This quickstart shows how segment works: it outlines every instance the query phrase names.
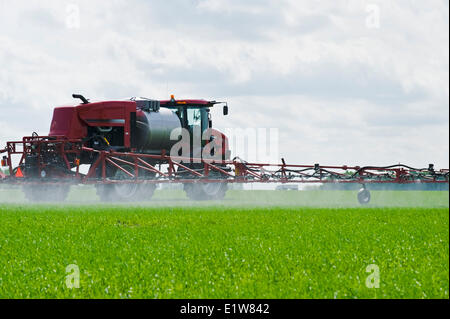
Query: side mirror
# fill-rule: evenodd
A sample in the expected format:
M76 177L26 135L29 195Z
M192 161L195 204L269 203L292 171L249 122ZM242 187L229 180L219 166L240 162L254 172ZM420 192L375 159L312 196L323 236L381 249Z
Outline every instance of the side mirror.
M228 105L225 105L223 108L223 114L224 116L228 115L228 110L229 112L228 107Z

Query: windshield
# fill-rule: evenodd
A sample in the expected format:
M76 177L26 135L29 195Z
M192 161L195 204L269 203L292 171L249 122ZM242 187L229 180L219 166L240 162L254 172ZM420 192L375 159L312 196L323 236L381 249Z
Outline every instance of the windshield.
M202 133L208 128L208 116L205 108L199 107L200 108L193 107L186 109L186 122L187 128L191 135L191 139L195 135L200 135L197 137L201 140ZM203 145L203 140L202 143Z
M188 124L189 126L193 126L196 125L201 126L201 113L200 109L188 109L187 112L187 118Z

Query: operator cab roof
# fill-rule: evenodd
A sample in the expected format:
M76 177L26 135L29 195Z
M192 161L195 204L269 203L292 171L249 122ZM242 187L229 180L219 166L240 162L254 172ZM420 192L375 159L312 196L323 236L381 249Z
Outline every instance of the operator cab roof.
M213 107L212 106L217 103L214 101L208 101L201 99L198 100L194 99L184 99L182 100L161 100L160 102L161 106L167 107L188 106Z
M73 97L82 99L82 103L80 105L108 103L111 103L124 101L139 102L144 102L148 101L159 102L160 106L168 108L173 108L181 106L202 107L212 107L216 104L225 103L223 102L209 101L202 99L185 99L177 100L173 97L169 100L159 100L151 99L144 97L131 97L119 100L99 101L96 100L94 101L87 99L80 95L73 95Z
M171 107L184 106L210 107L211 107L218 103L219 102L213 101L209 101L202 99L183 99L179 100L172 99L168 100L159 100L161 106L169 108ZM125 100L136 101L156 101L153 99L142 97L130 97L132 98L128 98Z

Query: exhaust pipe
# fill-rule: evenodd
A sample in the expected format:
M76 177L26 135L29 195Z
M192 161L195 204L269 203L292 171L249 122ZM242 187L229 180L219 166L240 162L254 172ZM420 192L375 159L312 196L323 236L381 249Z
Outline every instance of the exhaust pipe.
M80 99L83 103L84 104L88 104L89 102L83 95L77 94L72 94L72 97L76 99Z

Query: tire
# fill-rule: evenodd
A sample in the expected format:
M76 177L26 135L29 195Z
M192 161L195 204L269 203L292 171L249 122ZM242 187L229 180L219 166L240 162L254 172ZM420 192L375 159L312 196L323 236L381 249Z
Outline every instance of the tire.
M200 182L196 183L184 183L184 190L186 194L189 199L198 201L211 200L222 200L225 196L228 189L227 183L205 183ZM195 170L202 170L204 165L200 164L183 164L188 167ZM218 172L211 172L210 175L211 177L219 179L222 177L222 174ZM186 170L182 168L179 168L179 174ZM196 177L189 177L194 179Z
M360 204L362 205L366 205L370 202L371 198L371 195L369 190L365 188L362 188L358 193L357 197Z
M98 185L96 188L98 196L102 202L138 202L147 201L151 200L156 189L156 184L123 184L126 185L133 185L137 188L131 188L127 189L131 192L125 195L123 191L117 191L116 185L108 184Z
M188 198L192 200L222 200L225 196L229 186L225 183L184 183L184 189Z
M70 191L70 185L60 185L56 186L52 185L25 185L22 189L24 193L27 200L31 202L64 202L67 198Z
M113 184L101 184L96 186L97 194L102 202L130 202L147 201L151 199L156 188L156 184L143 182L145 183ZM110 176L110 180L121 180L131 178L124 172L116 168L107 167L107 176ZM134 168L129 165L124 165L121 167L132 173L134 172ZM155 176L146 171L144 172L140 172L141 175L145 174L147 178Z

